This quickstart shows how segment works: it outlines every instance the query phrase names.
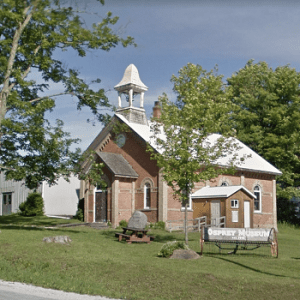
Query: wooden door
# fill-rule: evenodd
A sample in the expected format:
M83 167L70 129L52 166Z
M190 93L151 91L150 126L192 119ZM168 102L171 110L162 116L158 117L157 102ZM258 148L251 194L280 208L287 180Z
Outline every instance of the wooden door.
M95 222L106 222L107 220L107 192L103 190L104 191L97 191L95 194Z
M211 203L211 225L214 226L219 226L221 214L221 205L220 200L212 200Z
M250 228L250 201L244 201L244 228Z

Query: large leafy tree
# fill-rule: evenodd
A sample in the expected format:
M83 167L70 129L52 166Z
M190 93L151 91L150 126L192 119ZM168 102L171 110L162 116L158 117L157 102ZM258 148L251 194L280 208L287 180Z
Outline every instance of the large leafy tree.
M45 113L52 110L63 94L70 94L77 99L77 109L87 106L99 121L106 121L107 115L98 112L100 107L110 108L104 89L93 90L80 77L76 69L69 69L58 59L60 51L71 49L75 50L79 57L84 57L87 51L98 49L108 51L119 44L126 46L134 43L131 37L123 39L112 30L119 17L113 17L110 12L89 30L81 18L83 12L73 8L68 1L54 0L2 0L0 4L0 122L1 126L0 137L0 159L1 169L5 171L8 179L25 180L28 187L35 188L41 181L46 180L51 184L55 181L60 174L68 176L72 164L79 154L70 152L70 145L74 142L62 128L63 122L58 120L56 125L50 124L45 117ZM54 95L44 96L51 82L60 83L63 87L62 91ZM95 0L100 6L105 2ZM32 71L37 81L33 80ZM101 81L96 79L97 84Z
M264 62L254 63L252 60L247 63L245 67L235 73L232 77L227 79L231 95L232 102L235 104L235 109L232 115L236 128L238 138L282 171L284 174L277 179L278 184L277 192L279 215L279 219L281 219L281 215L286 213L286 200L299 193L298 187L300 186L300 78L300 73L289 66L284 66L273 69Z
M189 64L180 70L177 77L173 75L171 81L174 85L173 89L176 95L175 101L170 101L166 94L159 98L162 106L162 113L160 118L156 120L154 128L154 141L160 151L156 152L151 148L149 148L152 153L152 158L156 160L159 167L162 168L164 179L168 185L172 187L175 194L185 207L185 223L186 243L188 243L187 227L187 211L189 196L196 182L206 181L216 177L219 173L229 172L229 169L220 168L216 166L216 162L225 152L229 153L235 149L235 144L232 139L226 138L232 134L232 130L228 123L231 106L230 101L228 101L222 80L222 76L218 75L213 71L205 71L200 65ZM212 137L211 133L224 133L224 136L216 135Z

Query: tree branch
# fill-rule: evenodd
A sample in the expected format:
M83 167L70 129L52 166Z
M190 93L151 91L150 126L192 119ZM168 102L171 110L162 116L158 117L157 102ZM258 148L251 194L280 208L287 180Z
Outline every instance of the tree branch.
M31 20L35 6L37 1L36 0L33 6L30 6L26 7L23 12L23 13L26 17L23 23L21 23L19 27L16 31L13 38L11 51L9 56L8 63L2 90L5 92L8 92L9 84L9 79L11 75L17 51L19 44L20 43L18 43L22 33L29 22ZM31 7L33 8L32 9L30 13L28 13Z
M54 97L57 96L71 94L70 92L61 92L63 93L53 94L54 95L45 96L33 99L27 102L32 103L37 102L43 99L48 98Z
M26 69L21 77L22 81L23 80L26 78L30 71L32 66L32 62L31 65L30 63L27 69ZM8 89L10 92L13 88L17 83L18 82L13 82L8 88ZM41 47L41 45L37 45L39 46L34 50L34 56L35 56Z
M10 170L14 171L16 169L6 167L2 165L0 165L0 174L2 169L6 170Z

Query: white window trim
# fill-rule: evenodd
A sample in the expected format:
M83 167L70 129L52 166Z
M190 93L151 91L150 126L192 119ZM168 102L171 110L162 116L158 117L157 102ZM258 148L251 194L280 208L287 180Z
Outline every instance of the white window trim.
M147 191L147 184L150 188L150 202L151 200L151 184L149 182L145 182L144 187L144 209L149 209L151 208L147 206L147 201L146 197Z
M259 203L259 207L260 209L259 210L255 210L254 208L254 213L262 213L262 190L260 185L255 185L253 191L254 194L258 192L260 196ZM259 190L255 190L255 187L259 187Z
M187 208L188 211L192 211L192 198L190 194L189 197L189 202ZM185 207L182 206L182 202L181 204L181 211L185 211Z
M240 208L239 207L239 200L237 199L233 199L229 200L231 201L231 208L236 209ZM236 204L235 206L235 204L233 205L232 206L232 201L237 201Z

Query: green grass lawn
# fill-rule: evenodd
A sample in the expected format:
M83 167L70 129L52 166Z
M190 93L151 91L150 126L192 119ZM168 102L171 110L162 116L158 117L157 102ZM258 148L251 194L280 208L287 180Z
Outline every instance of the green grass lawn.
M51 218L44 216L27 217L16 214L10 214L12 215L0 216L0 226L2 225L6 225L27 226L43 226L47 227L60 225L74 223L83 223L76 219L67 219Z
M155 239L151 244L128 244L119 241L114 236L116 230L99 230L87 227L73 227L53 229L45 229L30 227L0 225L1 229L0 238L0 278L4 280L23 282L45 287L80 293L95 294L116 298L137 299L290 299L300 299L300 229L287 226L279 226L279 259L271 257L270 248L265 247L252 251L241 251L234 255L227 255L228 250L221 254L214 245L204 245L204 254L199 260L174 260L158 257L157 253L165 242L173 240L184 240L184 233L170 233L159 230L150 230ZM72 240L71 245L46 244L42 242L43 236L68 235ZM189 233L189 247L199 253L199 233ZM43 222L47 223L45 218Z

